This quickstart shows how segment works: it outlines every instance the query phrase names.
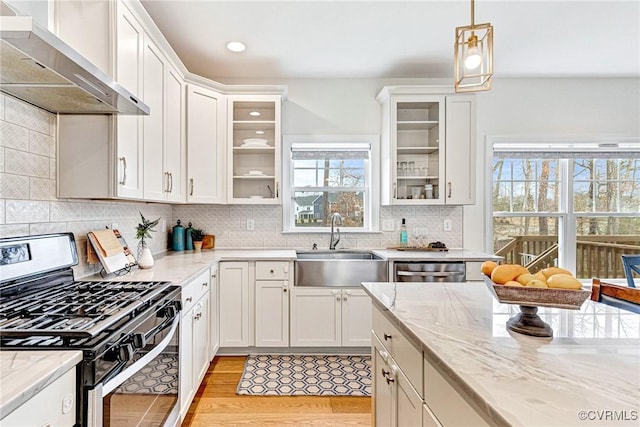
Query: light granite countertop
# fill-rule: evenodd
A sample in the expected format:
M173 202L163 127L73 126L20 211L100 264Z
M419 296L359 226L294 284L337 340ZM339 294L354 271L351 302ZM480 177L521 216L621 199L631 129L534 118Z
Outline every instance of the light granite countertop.
M447 252L431 251L420 251L385 249L374 249L373 252L381 257L390 261L423 261L430 262L453 261L468 261L470 262L492 260L501 260L502 257L473 250L465 249L458 249L450 248Z
M447 376L453 387L496 425L540 426L639 425L640 413L640 315L587 300L579 310L540 308L538 314L553 327L554 339L536 338L506 331L505 322L519 311L518 306L502 304L495 301L483 283L364 283L364 287L375 303L424 353L428 360Z
M69 370L82 361L82 351L13 351L1 350L0 355L0 420L6 416Z

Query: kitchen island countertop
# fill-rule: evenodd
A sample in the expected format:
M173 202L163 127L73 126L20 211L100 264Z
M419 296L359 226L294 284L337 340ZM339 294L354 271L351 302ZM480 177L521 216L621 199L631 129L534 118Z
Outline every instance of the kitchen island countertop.
M519 311L518 306L501 304L494 300L485 286L477 283L363 283L364 287L378 309L423 352L425 359L443 375L456 391L493 425L545 426L640 425L640 315L586 300L579 311L540 307L538 315L553 327L554 339L543 339L507 332L505 322Z

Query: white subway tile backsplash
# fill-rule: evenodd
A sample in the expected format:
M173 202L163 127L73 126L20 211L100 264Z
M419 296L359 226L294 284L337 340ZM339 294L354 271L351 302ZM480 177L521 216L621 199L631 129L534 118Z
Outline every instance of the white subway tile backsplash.
M39 155L29 153L7 148L5 151L5 172L20 175L36 177L48 178L50 174L49 169L49 158Z
M21 200L15 200L9 199L5 201L5 208L6 222L7 224L40 222L49 222L49 203L45 201Z
M50 203L50 220L53 222L68 221L80 221L82 218L81 212L83 203L77 202L54 201Z
M56 154L55 140L54 137L47 134L43 134L35 131L29 131L29 150L31 153L38 154L51 158L55 158Z
M5 224L5 201L4 199L0 199L0 224Z
M49 178L52 179L57 179L57 172L56 168L57 166L56 159L50 159L50 169Z
M56 200L56 181L51 179L46 178L30 178L30 200Z
M9 96L5 96L5 120L11 123L20 125L32 130L47 134L51 134L51 123L50 118L51 114L43 110L18 100Z
M4 150L6 150L2 147L0 147L0 172L4 172Z
M0 197L3 199L29 199L29 177L4 173L0 173Z
M27 128L14 124L2 121L0 124L0 145L5 147L23 151L29 151L29 131Z
M4 106L5 104L4 99L5 101L5 97L4 95L0 93L0 120L4 120L4 116L5 116L4 112L5 110Z
M29 224L17 224L15 225L0 225L0 238L13 237L25 236L29 235Z
M67 232L68 228L67 224L63 222L55 223L57 222L51 222L47 223L38 223L30 224L29 230L29 234L32 235L44 234L55 233Z

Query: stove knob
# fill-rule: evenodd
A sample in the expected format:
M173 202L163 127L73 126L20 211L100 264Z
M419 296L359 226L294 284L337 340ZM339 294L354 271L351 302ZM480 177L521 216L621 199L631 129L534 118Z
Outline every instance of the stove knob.
M134 354L134 350L132 344L123 344L118 348L119 354L118 359L124 362L128 361L132 359Z
M131 342L134 348L137 349L141 349L145 347L146 345L146 338L144 334L142 333L135 333L131 338Z

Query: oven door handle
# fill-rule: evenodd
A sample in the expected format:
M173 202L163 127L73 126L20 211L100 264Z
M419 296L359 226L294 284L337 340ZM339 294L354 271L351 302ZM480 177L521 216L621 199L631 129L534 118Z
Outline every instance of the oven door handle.
M446 277L459 275L463 275L463 272L420 272L400 271L396 271L396 276L409 276L432 277Z
M126 380L156 357L163 352L173 338L180 321L180 317L178 314L174 319L169 334L156 346L149 352L135 362L110 380L107 383L103 384L102 391L103 396L106 396L119 386Z

